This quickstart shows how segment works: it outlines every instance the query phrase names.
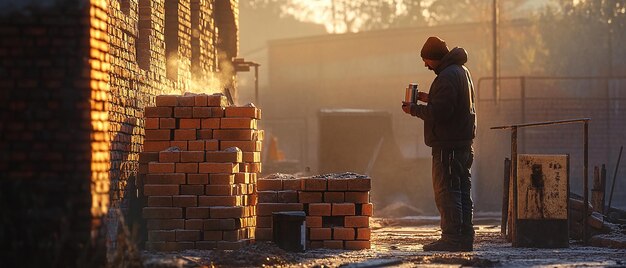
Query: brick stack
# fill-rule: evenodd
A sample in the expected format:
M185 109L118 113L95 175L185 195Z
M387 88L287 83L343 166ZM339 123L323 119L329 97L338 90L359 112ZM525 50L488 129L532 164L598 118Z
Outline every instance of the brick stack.
M373 206L369 201L369 192L371 188L371 181L369 177L351 173L332 174L303 178L295 178L287 176L270 176L258 180L259 197L257 239L262 240L271 240L271 213L277 211L293 211L302 210L306 212L307 239L308 248L361 249L370 248L370 234L369 219L372 215Z
M141 157L141 164L148 169L144 178L143 195L147 197L147 206L143 208L143 217L147 219L148 239L146 248L156 250L210 249L238 249L255 237L256 215L256 183L257 173L261 168L259 160L261 147L262 131L257 129L256 121L260 116L260 111L254 107L224 107L227 99L222 95L198 95L192 94L181 96L165 95L156 97L157 107L146 107L146 139Z

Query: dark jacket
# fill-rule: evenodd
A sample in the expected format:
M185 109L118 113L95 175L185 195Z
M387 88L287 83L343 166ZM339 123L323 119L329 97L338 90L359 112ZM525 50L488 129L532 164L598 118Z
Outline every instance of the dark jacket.
M424 135L426 145L435 148L445 148L462 149L471 147L476 131L476 120L473 84L469 70L464 65L467 61L467 52L462 48L456 47L443 57L440 64L435 71L437 75L429 90L429 102L425 105L411 105L411 115L416 116L424 120Z

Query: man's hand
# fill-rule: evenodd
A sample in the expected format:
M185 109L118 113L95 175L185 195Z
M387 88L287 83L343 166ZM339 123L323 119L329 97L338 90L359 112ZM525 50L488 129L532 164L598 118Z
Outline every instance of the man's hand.
M402 109L405 113L410 114L411 114L411 107L412 105L416 105L416 104L408 102L402 102Z
M424 92L418 92L418 100L422 101L423 102L428 103L429 99L429 94Z

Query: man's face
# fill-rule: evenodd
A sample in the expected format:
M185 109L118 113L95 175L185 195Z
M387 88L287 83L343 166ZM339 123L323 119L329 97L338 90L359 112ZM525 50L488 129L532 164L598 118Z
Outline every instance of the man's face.
M423 57L424 65L424 66L428 68L429 70L433 70L434 71L436 67L436 61L428 59L424 59Z

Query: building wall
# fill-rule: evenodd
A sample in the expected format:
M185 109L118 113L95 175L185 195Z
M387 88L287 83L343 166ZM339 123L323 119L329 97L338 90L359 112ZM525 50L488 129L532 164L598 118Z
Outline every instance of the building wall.
M7 266L29 266L39 264L58 266L78 266L89 254L91 229L99 223L92 221L106 205L106 201L98 200L98 193L107 192L106 185L90 183L99 175L108 174L108 170L92 167L101 162L95 157L91 145L103 137L102 132L94 131L93 124L102 123L99 119L92 120L92 95L97 92L91 90L90 83L97 80L88 60L90 27L88 4L69 1L66 6L46 6L10 9L4 6L0 14L0 130L0 210L0 239L2 247L3 264Z
M0 155L1 193L3 215L0 224L0 238L7 253L19 259L25 254L43 253L32 262L49 264L59 263L63 266L80 266L90 253L102 251L88 249L88 245L98 245L97 239L106 238L110 249L114 248L119 220L117 209L125 213L135 193L135 178L138 171L138 155L142 150L144 131L144 108L153 104L156 95L190 91L208 93L223 92L223 84L233 86L234 74L223 69L231 59L218 57L218 51L227 49L232 56L237 56L238 44L222 47L221 38L238 41L237 0L82 0L16 1L0 1L0 148L4 153ZM229 12L228 19L216 24L215 15Z

